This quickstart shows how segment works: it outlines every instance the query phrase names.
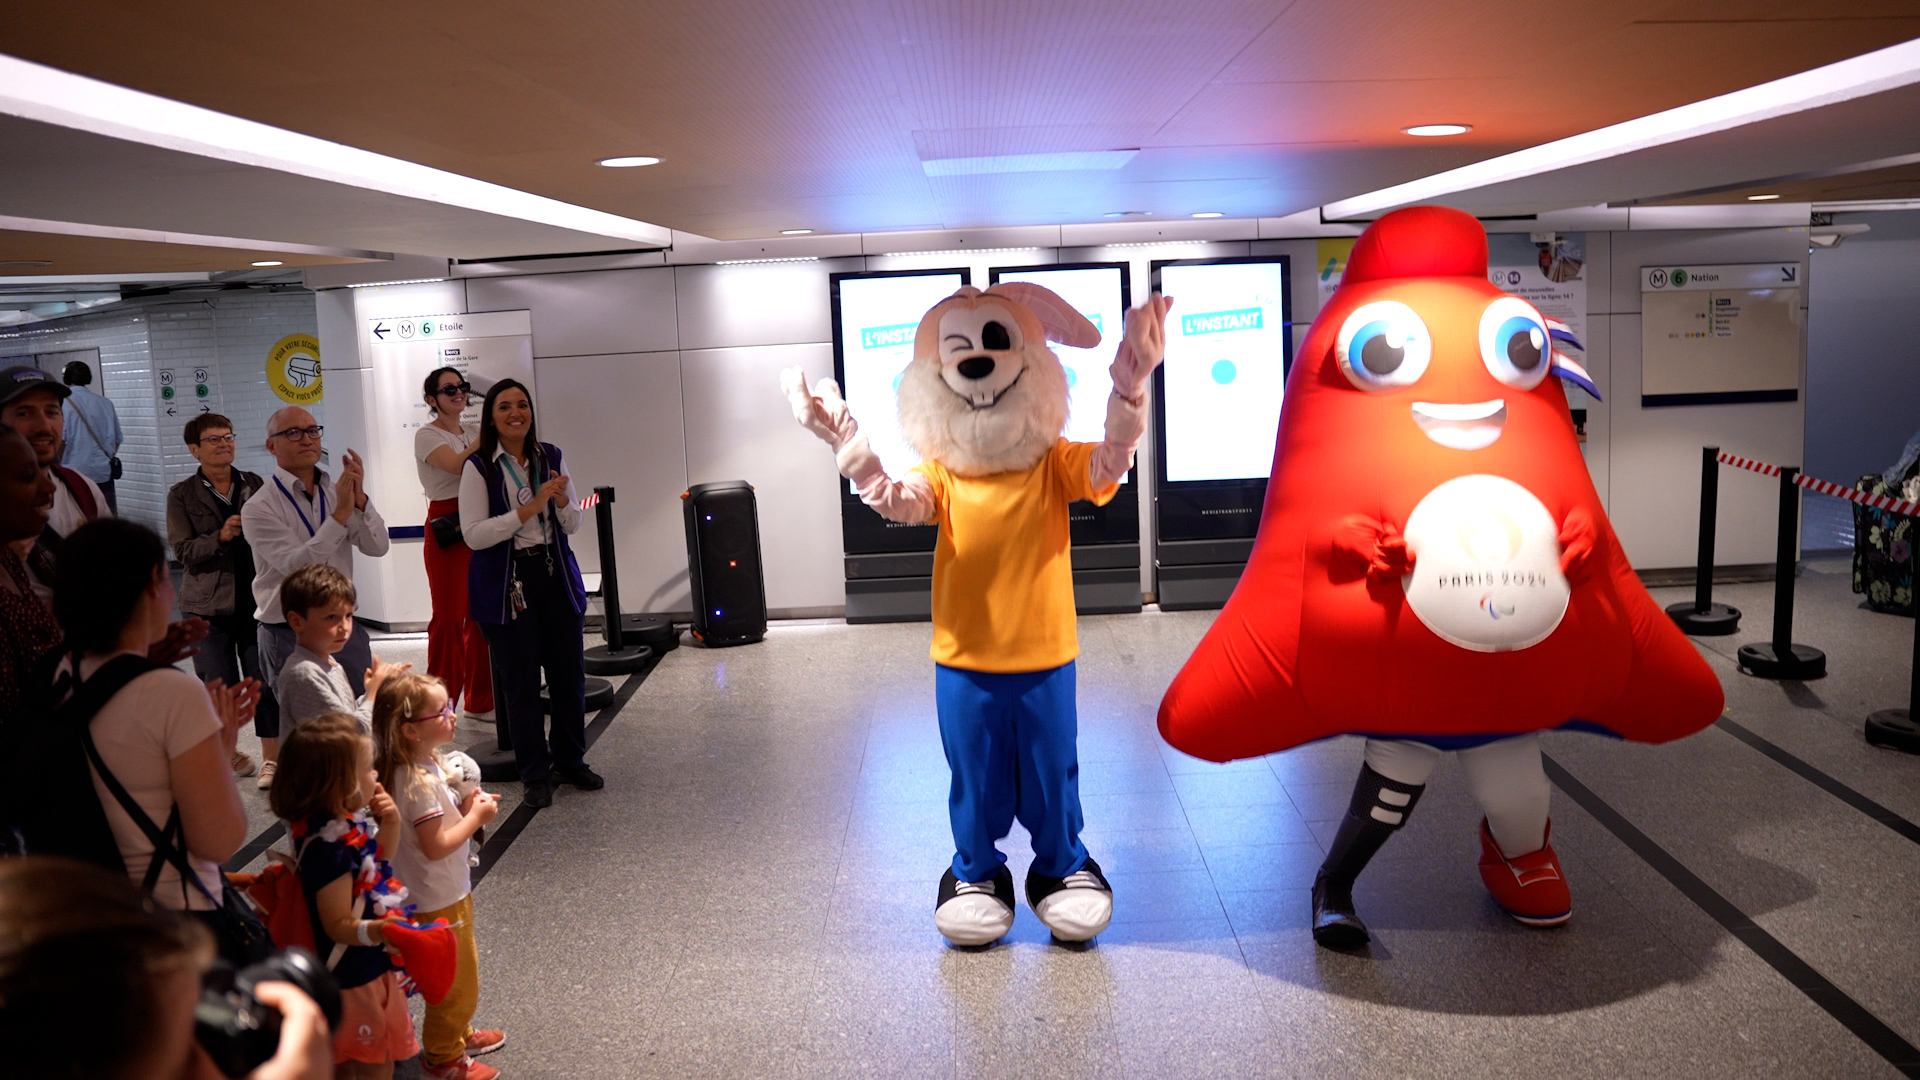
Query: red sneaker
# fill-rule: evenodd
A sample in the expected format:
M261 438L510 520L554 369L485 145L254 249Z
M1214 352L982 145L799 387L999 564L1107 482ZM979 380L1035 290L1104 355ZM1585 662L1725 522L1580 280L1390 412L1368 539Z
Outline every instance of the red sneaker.
M1481 827L1482 853L1479 866L1484 883L1495 900L1516 920L1528 926L1545 927L1562 925L1570 920L1571 898L1560 864L1549 842L1537 851L1509 859L1502 854L1484 818ZM1549 841L1551 824L1546 831Z
M501 1049L506 1044L506 1037L503 1031L492 1029L474 1029L465 1038L465 1051L470 1056L484 1055Z
M464 1056L438 1066L423 1066L422 1075L429 1080L495 1080L500 1074L499 1070L489 1065L475 1061L471 1057Z

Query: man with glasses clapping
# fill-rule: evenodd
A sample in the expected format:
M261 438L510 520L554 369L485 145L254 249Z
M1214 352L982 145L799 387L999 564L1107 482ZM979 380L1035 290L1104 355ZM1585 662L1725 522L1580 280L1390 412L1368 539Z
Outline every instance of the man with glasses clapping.
M387 528L364 490L364 470L358 453L347 449L337 481L320 468L323 429L305 409L291 405L274 413L268 424L266 447L277 463L260 492L242 507L242 529L251 547L255 565L253 592L257 610L259 660L268 680L275 678L298 643L281 610L279 595L283 581L296 570L315 563L327 563L352 579L354 549L373 557L386 555L390 545ZM364 674L372 662L371 643L365 629L356 620L349 643L336 656L356 696L364 692ZM272 732L256 717L264 758L257 787L269 788L276 767L279 716L274 716Z
M167 530L169 545L185 570L177 600L182 613L205 619L211 629L192 661L201 681L221 680L225 686L238 686L243 678L259 681L261 690L255 714L258 731L277 732L279 711L272 690L272 673L262 676L252 584L255 574L254 556L244 530L241 510L266 484L260 476L233 466L237 442L228 417L207 412L188 421L182 437L199 466L193 475L168 489ZM252 775L255 765L245 752L235 750L231 763L236 776Z

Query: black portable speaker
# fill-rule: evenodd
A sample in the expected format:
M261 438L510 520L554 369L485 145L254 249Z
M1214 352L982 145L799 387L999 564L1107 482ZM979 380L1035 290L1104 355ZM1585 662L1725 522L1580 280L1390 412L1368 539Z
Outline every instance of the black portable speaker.
M739 645L762 640L768 626L755 497L752 486L743 481L725 481L696 485L683 494L693 611L692 634L707 646Z

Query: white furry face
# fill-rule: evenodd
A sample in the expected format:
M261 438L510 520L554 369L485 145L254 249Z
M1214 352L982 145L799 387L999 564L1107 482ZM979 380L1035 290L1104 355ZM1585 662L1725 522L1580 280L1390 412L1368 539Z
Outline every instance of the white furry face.
M1020 379L1025 372L1023 331L1013 313L1000 303L985 302L975 306L950 308L940 317L938 349L941 363L941 377L949 388L977 408L991 408L1005 391Z
M919 356L906 368L897 393L902 432L923 458L938 461L960 476L980 476L1031 469L1058 440L1068 416L1068 388L1065 369L1043 340L1025 341L1017 323L1003 308L996 318L996 305L984 304L974 309L945 312L940 320L941 341L938 356ZM999 344L999 334L1007 335L1007 348L981 348L982 343ZM970 361L990 358L991 370Z

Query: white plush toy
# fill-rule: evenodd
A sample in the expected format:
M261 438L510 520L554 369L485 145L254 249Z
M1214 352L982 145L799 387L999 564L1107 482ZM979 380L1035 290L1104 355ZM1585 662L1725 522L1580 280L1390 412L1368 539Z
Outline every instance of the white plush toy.
M1111 920L1112 889L1080 840L1075 683L1077 649L1067 507L1077 499L1103 504L1113 497L1145 428L1147 380L1162 358L1167 299L1158 296L1132 312L1110 371L1113 381L1103 442L1072 443L1062 437L1069 404L1067 373L1047 341L1088 349L1100 343L1099 330L1055 293L1031 283L1003 283L983 292L966 286L924 314L897 394L901 429L924 461L898 481L887 475L830 379L810 390L800 369L783 372L782 383L800 423L832 446L840 472L853 481L863 501L889 520L939 525L933 572L933 644L938 722L952 775L950 817L956 850L936 893L935 927L956 945L986 945L1002 937L1014 924L1013 878L996 846L1017 818L1031 834L1035 857L1025 881L1028 903L1059 940L1086 941Z
M471 793L481 788L482 779L480 769L476 761L465 752L443 746L438 752L445 778L456 802L463 803ZM470 849L469 862L471 866L478 866L478 849L485 844L485 831L482 827L474 832Z

